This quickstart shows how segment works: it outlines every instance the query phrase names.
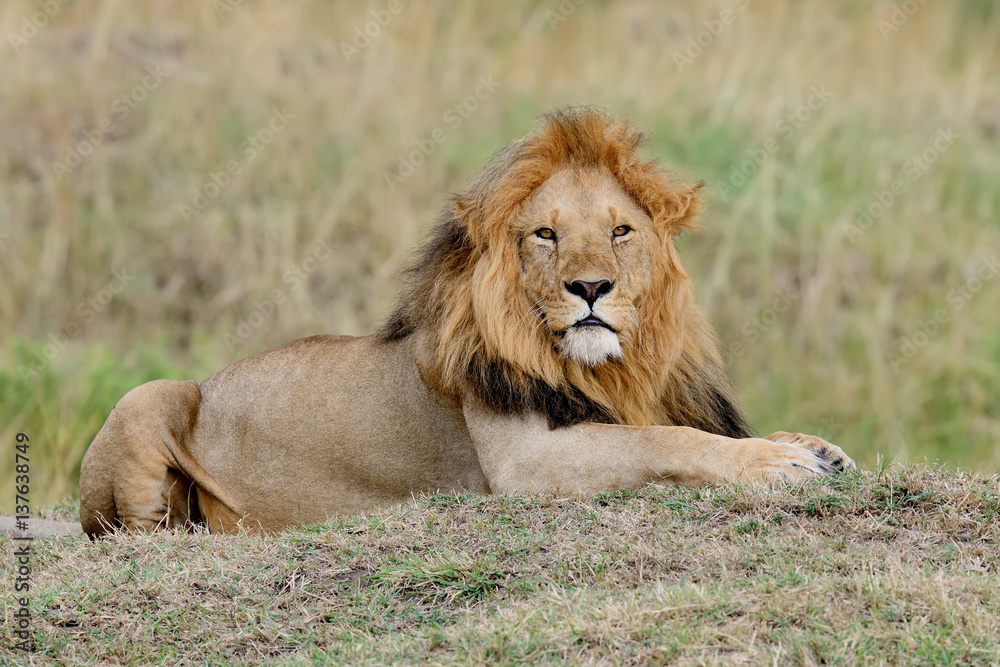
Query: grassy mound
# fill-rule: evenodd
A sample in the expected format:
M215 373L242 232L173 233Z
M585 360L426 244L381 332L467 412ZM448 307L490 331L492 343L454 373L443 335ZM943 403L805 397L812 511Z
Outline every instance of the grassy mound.
M110 0L7 0L0 11L0 36L33 33L25 44L8 44L0 91L0 443L23 431L33 438L32 502L43 506L73 495L82 454L118 399L136 384L157 377L203 379L240 358L308 334L367 334L388 315L398 273L452 191L458 190L492 152L531 130L539 112L569 104L605 105L651 131L647 155L661 158L686 181L706 180L704 229L685 236L680 254L719 337L748 413L760 431L812 431L840 445L860 463L873 465L877 451L903 461L922 457L991 473L1000 467L1000 338L996 336L1000 193L1000 6L997 2L720 2L638 0L627 3L515 0L499 3L405 2L384 26L374 20L388 3L280 2L123 3ZM12 468L0 465L0 511L13 512Z
M606 662L620 664L681 663L924 664L984 663L1000 659L1000 479L933 468L893 466L875 472L863 471L798 488L773 490L744 487L689 490L655 486L589 498L432 496L407 505L267 538L184 533L122 535L101 541L33 542L32 609L36 661L65 664L233 663L238 661L284 664L427 662L439 664ZM14 643L5 623L1 650ZM3 560L3 579L11 580L10 559Z

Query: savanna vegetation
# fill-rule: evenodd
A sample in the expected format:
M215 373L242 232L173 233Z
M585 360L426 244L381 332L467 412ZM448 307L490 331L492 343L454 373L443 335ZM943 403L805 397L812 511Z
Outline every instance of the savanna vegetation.
M1000 402L1000 224L1000 8L990 1L806 3L781 0L658 3L600 1L293 3L230 0L196 3L13 0L0 5L0 440L12 462L16 432L31 434L31 504L73 518L80 459L116 400L137 384L159 377L200 379L249 354L308 334L369 332L388 314L397 276L444 202L493 151L531 130L540 112L569 104L601 104L650 129L649 157L660 157L686 180L705 180L704 228L682 238L682 256L720 338L747 411L759 431L811 431L838 443L867 470L800 489L643 490L594 498L433 498L269 540L190 533L34 544L35 662L92 664L257 661L610 662L980 663L1000 660L1000 596L996 575ZM13 512L14 466L0 465L0 512Z
M1000 548L1000 500L996 478L900 465L879 467L788 490L742 487L690 490L655 487L582 499L568 497L432 496L410 504L270 538L212 535L202 532L123 535L91 543L87 540L35 541L32 643L34 664L633 664L850 664L946 665L995 663L1000 657L1000 590L996 554ZM0 651L16 658L10 624L5 623ZM3 559L0 577L12 579L10 559Z
M889 3L682 3L530 2L489 6L405 2L383 16L380 4L231 2L154 5L82 0L64 5L28 40L24 21L48 17L34 2L4 2L0 15L3 36L0 118L0 336L0 441L11 443L19 430L33 437L35 501L54 502L73 495L81 456L118 397L141 381L161 377L202 379L235 360L294 338L317 333L365 334L387 316L397 275L444 202L493 151L531 129L539 112L572 103L603 104L651 130L649 156L658 156L688 180L706 180L704 227L682 241L687 271L696 278L700 301L717 327L748 412L759 430L814 431L835 441L863 464L880 454L991 471L1000 463L1000 338L996 334L1000 191L1000 19L991 2L921 3L909 14Z

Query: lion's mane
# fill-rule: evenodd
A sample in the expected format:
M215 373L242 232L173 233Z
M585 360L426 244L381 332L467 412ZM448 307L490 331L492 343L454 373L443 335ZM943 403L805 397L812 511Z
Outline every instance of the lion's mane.
M656 160L642 161L636 154L645 141L644 134L610 115L589 107L576 107L545 115L541 128L495 154L467 190L455 196L442 213L419 260L405 275L396 309L378 335L385 341L418 336L418 360L424 380L443 395L456 397L468 392L499 413L536 411L546 415L551 428L585 422L685 426L732 437L745 437L750 434L722 365L715 335L694 302L690 281L681 266L671 239L686 227L691 227L700 210L699 185L676 184ZM624 348L624 357L593 367L561 357L523 290L516 219L525 201L555 170L567 167L606 169L652 218L660 241L651 288L638 302L641 336Z

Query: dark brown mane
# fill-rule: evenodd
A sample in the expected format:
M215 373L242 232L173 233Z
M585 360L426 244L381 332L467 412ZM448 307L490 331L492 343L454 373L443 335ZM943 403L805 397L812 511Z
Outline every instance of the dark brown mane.
M586 422L602 423L683 425L732 437L746 437L750 431L739 409L716 348L715 336L694 304L690 284L679 263L671 240L682 228L691 226L699 210L698 185L678 185L656 161L643 161L636 155L645 138L642 133L604 112L580 106L543 116L544 127L496 153L463 193L456 195L441 214L417 262L404 275L396 308L377 336L385 342L420 334L420 364L425 378L437 391L456 397L469 394L499 413L544 413L552 428ZM650 214L661 236L663 255L653 302L642 311L643 343L624 359L590 369L558 357L548 340L535 340L514 325L531 316L531 305L514 293L509 301L489 305L481 275L490 275L489 295L500 285L515 293L520 265L512 222L526 200L557 168L568 166L607 168L631 197Z

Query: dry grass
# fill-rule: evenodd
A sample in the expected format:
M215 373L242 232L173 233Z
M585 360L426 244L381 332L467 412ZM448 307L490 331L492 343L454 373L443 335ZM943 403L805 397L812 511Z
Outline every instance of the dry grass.
M656 487L583 499L560 497L430 497L407 505L267 539L184 533L120 536L98 542L34 542L33 603L36 664L270 663L285 664L491 663L706 664L983 664L1000 659L1000 587L996 556L1000 548L1000 479L897 465L878 472L863 472L787 491L740 488L681 490ZM4 559L0 576L9 580L10 559ZM2 646L10 646L9 626L5 625Z
M129 3L124 0L76 0L15 51L8 40L43 3L14 0L0 4L0 351L0 443L25 430L32 436L32 502L43 505L76 494L80 457L117 399L132 386L155 377L203 377L250 353L308 334L369 332L388 311L394 279L440 206L492 151L530 130L538 112L571 103L604 104L653 130L650 151L691 179L707 179L705 229L686 237L682 251L703 305L718 327L749 413L761 430L815 430L871 466L878 452L994 471L1000 466L1000 339L995 334L1000 295L995 278L975 279L1000 246L1000 13L993 2L927 3L884 39L878 24L894 16L890 2L813 3L755 0L680 71L673 56L733 2L584 2L562 21L550 23L559 2L410 3L349 63L339 47L384 4L243 2L221 17L210 3ZM35 543L33 607L39 663L404 662L596 662L936 664L1000 662L997 477L906 467L848 477L787 492L646 490L589 499L437 498L269 540L188 534L122 537L102 542ZM181 210L272 118L276 108L295 116L196 216ZM858 210L870 206L947 127L958 136L859 236ZM446 138L403 182L389 188L385 175L439 127ZM52 166L106 121L115 124L79 165L62 175ZM491 77L501 85L456 127L444 114L478 89L480 77ZM169 71L124 118L115 102L141 85L149 67ZM775 125L801 109L817 88L831 95L787 136ZM744 185L733 180L734 170L773 139L778 145ZM285 299L258 327L239 328L277 289ZM10 465L0 468L0 510L12 510ZM937 310L948 318L922 339ZM114 270L130 275L114 296Z
M117 399L135 384L157 377L204 377L248 354L307 334L368 332L387 314L397 275L449 191L457 190L491 152L530 129L538 112L570 103L604 104L653 130L650 154L662 157L689 179L707 179L705 228L685 239L683 254L704 306L720 332L749 413L760 430L818 431L869 465L878 453L994 470L1000 462L1000 347L994 334L1000 294L993 279L969 283L1000 245L1000 83L1000 15L991 2L926 3L884 40L879 27L894 11L889 3L808 3L756 0L680 71L674 57L730 4L584 2L562 21L550 23L560 3L408 3L350 63L339 47L369 20L369 8L346 3L243 2L220 18L213 3L154 4L80 0L64 7L26 44L0 50L0 258L4 287L0 292L0 443L26 430L35 442L34 501L45 504L74 494L81 455ZM865 232L853 238L845 230L926 148L943 127L959 135ZM439 127L446 138L402 183L387 186L386 175ZM182 209L234 158L242 169L200 212L188 217ZM295 117L249 162L239 144L267 126L277 108ZM38 4L19 0L0 6L0 34L18 33ZM107 121L115 127L67 174L53 166ZM501 84L465 119L446 113L476 91L482 76ZM778 147L742 186L732 173L771 138ZM151 66L161 79L123 119L121 97L141 85ZM797 128L775 125L803 108L815 89L831 93ZM257 327L241 325L277 291L285 298ZM925 340L920 327L941 309L949 319ZM908 340L922 343L904 363L893 362ZM114 295L114 271L125 268L128 283ZM962 286L979 287L957 302L948 298ZM770 310L777 299L791 305L781 314ZM10 489L6 465L0 483Z

